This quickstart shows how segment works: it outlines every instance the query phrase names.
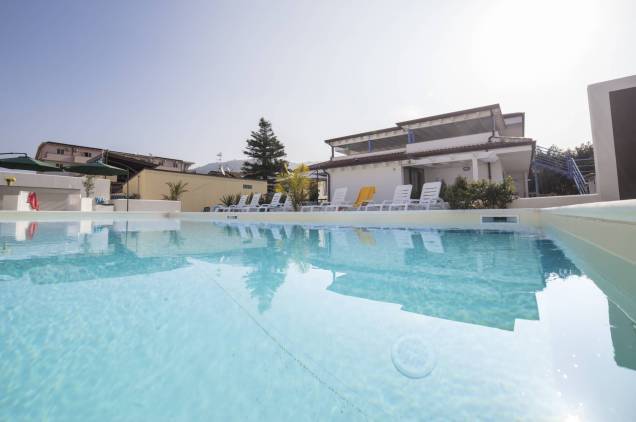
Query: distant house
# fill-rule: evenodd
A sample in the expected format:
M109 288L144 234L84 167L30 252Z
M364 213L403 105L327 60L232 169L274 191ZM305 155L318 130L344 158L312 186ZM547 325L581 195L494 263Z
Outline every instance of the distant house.
M330 194L338 187L348 187L350 199L354 198L361 186L376 185L376 200L391 199L395 185L413 184L413 196L418 196L423 182L442 181L451 185L458 176L463 176L470 180L485 180L501 181L509 175L514 180L517 192L522 197L528 197L528 175L534 152L535 140L525 137L525 113L502 114L499 104L486 106L400 122L393 127L329 139L325 141L332 149L331 160L311 165L311 170L325 170L329 176L328 184Z
M104 149L95 147L83 146L57 142L48 141L40 143L36 153L36 159L54 163L59 166L89 162L102 155ZM146 162L150 167L162 170L183 172L187 171L194 162L185 161L180 159L121 152L117 152L118 155L125 156L130 158L139 162Z

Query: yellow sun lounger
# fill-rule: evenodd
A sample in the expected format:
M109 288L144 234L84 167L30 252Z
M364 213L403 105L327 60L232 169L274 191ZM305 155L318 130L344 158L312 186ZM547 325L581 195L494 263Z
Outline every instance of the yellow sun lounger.
M375 186L365 186L361 187L357 198L353 205L354 208L358 208L367 204L372 201L375 194L376 190Z

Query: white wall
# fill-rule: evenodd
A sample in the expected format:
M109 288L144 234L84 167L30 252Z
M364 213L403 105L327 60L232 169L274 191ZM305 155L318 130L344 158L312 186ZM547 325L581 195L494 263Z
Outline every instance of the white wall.
M594 151L596 180L596 188L603 201L620 200L617 169L609 94L609 92L629 88L636 86L636 75L595 84L588 85L588 98Z
M357 166L331 169L327 170L330 176L330 187L331 197L335 189L343 186L348 188L346 201L353 202L356 198L360 188L363 186L374 185L376 188L375 202L379 202L392 199L395 187L403 183L402 167L396 162L389 163L379 163Z
M84 177L54 175L52 174L42 174L30 172L8 171L0 171L0 185L6 185L5 178L11 176L16 177L16 182L10 187L4 187L0 193L4 192L9 194L14 191L25 190L35 192L39 199L41 210L80 210L80 195L84 195L84 190L83 185ZM110 199L110 179L95 178L94 197L98 196L108 200Z
M448 166L440 167L425 167L425 179L427 182L436 181L443 181L448 185L453 184L458 176L464 176L468 181L472 181L472 163L468 162L463 164L459 163L454 163ZM503 175L501 161L497 161L491 164L491 180L494 182L501 182L503 179ZM478 160L478 179L488 180L488 164ZM463 167L467 167L468 171L464 171Z
M458 176L464 176L468 181L472 180L472 167L468 164L464 164L470 169L466 171L462 170L464 165L460 164L455 164L451 166L437 167L425 167L425 181L429 182L436 181L444 181L448 185L453 184Z
M132 212L145 211L174 212L181 212L181 201L157 200L140 200L132 199L128 200L128 207L126 199L118 199L111 201L114 205L115 211L119 212L128 210Z

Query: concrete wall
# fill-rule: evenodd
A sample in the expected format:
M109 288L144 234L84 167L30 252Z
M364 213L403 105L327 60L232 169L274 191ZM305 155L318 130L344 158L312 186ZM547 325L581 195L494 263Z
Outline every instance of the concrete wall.
M634 248L636 236L636 200L624 200L544 209L540 211L540 225L558 242L574 253L570 255L574 260L576 265L595 281L608 298L633 320L636 320L636 249Z
M550 196L526 198L519 198L512 202L509 208L543 208L567 206L571 205L601 202L600 195L596 194L591 194L587 195L579 195L557 196Z
M162 200L164 195L169 193L167 182L175 183L182 181L188 184L186 193L181 197L181 207L183 211L202 211L204 207L220 204L220 199L223 195L240 193L247 194L255 192L266 193L267 185L265 181L246 179L237 179L226 177L212 176L189 173L180 173L152 170L144 170L131 179L129 185L129 193L139 195L142 200ZM128 192L125 184L123 192Z
M80 210L80 196L85 195L83 185L85 177L64 176L49 174L41 174L29 172L8 172L2 171L0 174L0 184L4 185L6 177L11 176L15 177L16 181L11 187L3 186L0 190L0 195L7 194L15 194L17 191L24 190L36 192L40 203L41 210L66 210L71 211L76 210ZM99 178L95 179L94 197L101 197L106 200L110 200L110 180Z
M594 148L596 179L596 188L603 201L620 200L616 157L610 100L610 92L628 88L636 87L636 75L627 77L594 84L588 86L588 96L592 134Z
M397 185L403 184L403 177L402 166L397 162L389 162L331 169L327 170L330 176L330 198L337 187L344 187L348 188L346 201L353 202L356 198L361 186L374 185L376 188L375 202L379 202L392 199L394 190Z

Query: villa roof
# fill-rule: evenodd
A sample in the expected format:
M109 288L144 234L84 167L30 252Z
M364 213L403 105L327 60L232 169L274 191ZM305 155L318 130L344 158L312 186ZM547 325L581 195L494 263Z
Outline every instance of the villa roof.
M475 112L494 110L500 110L500 104L494 104L490 105L484 106L468 109L447 113L425 117L406 121L396 123L398 126L409 125L409 124L418 123L442 119L459 116L466 114L477 113Z
M399 130L403 129L398 126L393 126L393 127L375 130L364 132L354 134L325 140L324 142L329 143L336 141L343 140L351 138L363 136L383 133L393 131Z
M489 105L452 112L430 116L420 118L406 121L398 122L392 127L370 131L362 132L340 137L332 138L323 141L328 144L335 142L363 136L378 134L399 130L404 130L403 126L448 118L486 111L494 110L501 114L500 104L492 104ZM510 113L513 114L523 114L521 113Z
M332 160L314 164L309 166L311 170L337 168L358 165L410 159L446 154L497 149L527 145L535 145L535 141L529 138L507 138L504 140L494 142L432 150L412 153L407 153L406 151L392 152L384 154L370 155Z

